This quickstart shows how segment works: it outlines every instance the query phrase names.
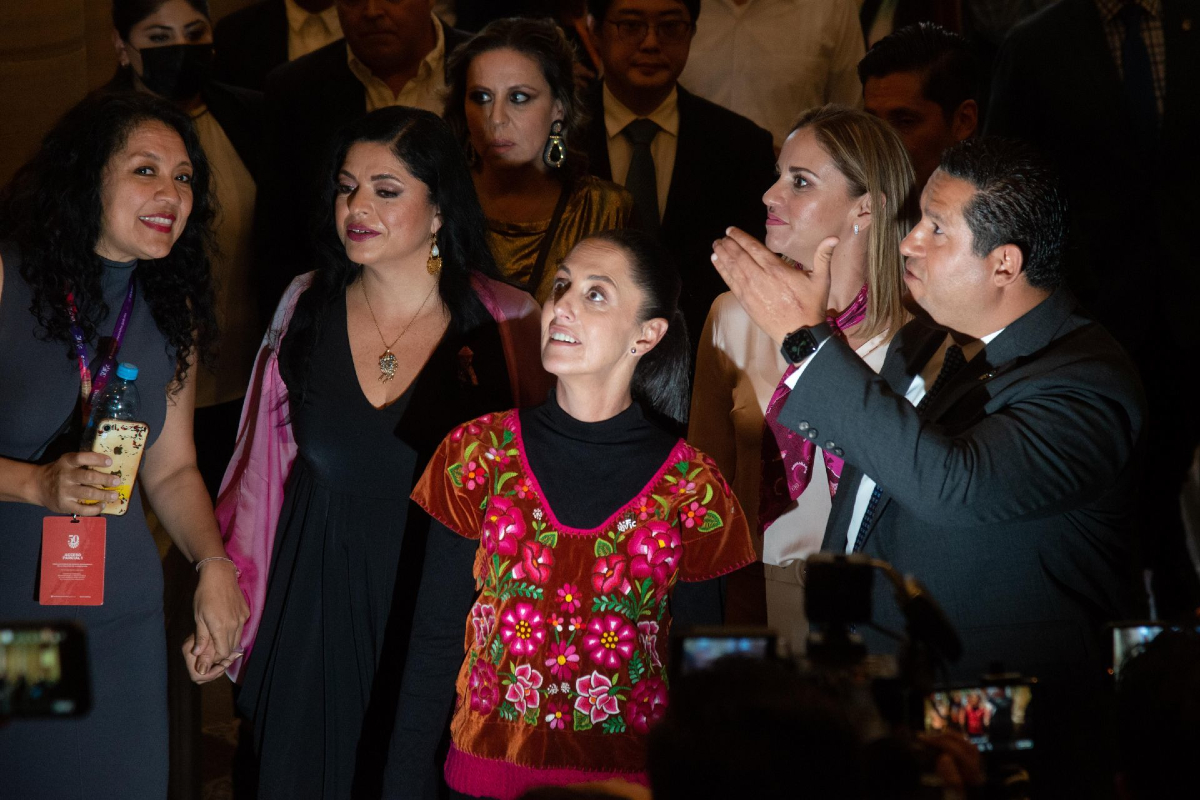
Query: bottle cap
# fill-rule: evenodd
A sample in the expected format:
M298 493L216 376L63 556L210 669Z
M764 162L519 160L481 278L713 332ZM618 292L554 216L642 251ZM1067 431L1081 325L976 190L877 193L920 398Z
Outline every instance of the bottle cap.
M123 362L118 365L116 372L116 377L127 380L135 380L138 376L138 367L131 363Z

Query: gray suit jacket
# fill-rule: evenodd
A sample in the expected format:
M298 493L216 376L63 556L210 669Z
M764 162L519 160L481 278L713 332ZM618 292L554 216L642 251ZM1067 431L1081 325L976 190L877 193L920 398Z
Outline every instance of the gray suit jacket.
M964 657L952 671L956 679L972 680L993 662L1043 678L1064 677L1103 661L1102 623L1134 614L1130 526L1133 480L1146 410L1140 384L1125 354L1104 329L1083 315L1069 291L1061 288L994 338L940 393L920 415L903 395L946 334L916 320L899 331L878 377L840 340L831 341L813 358L782 411L780 421L829 450L842 449L846 463L822 549L842 553L861 475L871 475L883 492L862 550L921 580L947 612L963 640ZM897 630L904 627L888 589L877 580L873 612L878 623ZM878 640L867 634L871 650L886 650Z

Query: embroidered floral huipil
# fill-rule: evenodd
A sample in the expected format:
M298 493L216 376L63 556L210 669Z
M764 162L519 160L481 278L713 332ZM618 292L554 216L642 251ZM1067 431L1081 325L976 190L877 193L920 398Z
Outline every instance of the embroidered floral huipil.
M646 488L596 529L582 530L562 525L544 499L525 455L516 411L478 418L456 430L439 446L412 498L451 530L480 542L473 567L478 596L465 623L466 657L458 674L456 711L451 725L453 743L445 770L451 788L467 793L502 798L514 797L532 786L618 777L644 782L644 734L665 714L668 698L669 595L676 582L709 580L752 562L755 554L743 514L730 489L710 459L680 439Z

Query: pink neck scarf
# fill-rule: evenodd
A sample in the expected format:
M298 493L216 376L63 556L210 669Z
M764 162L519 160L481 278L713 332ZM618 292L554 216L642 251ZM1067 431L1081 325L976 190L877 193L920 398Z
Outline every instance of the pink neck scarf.
M778 423L778 416L791 391L785 382L797 368L791 364L785 372L770 400L765 413L762 440L762 465L758 521L760 534L764 532L806 489L811 480L815 459L816 443ZM826 318L836 335L844 338L844 331L858 325L866 318L868 289L865 283L850 305L835 317ZM835 496L843 467L843 460L822 450L831 497Z

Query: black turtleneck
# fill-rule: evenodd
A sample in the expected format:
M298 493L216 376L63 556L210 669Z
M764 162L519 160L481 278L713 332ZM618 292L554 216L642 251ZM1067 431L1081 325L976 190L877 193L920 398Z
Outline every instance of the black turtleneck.
M547 503L561 522L573 528L590 529L599 526L618 509L636 498L663 465L679 439L647 420L638 402L608 420L591 423L577 420L562 409L553 390L545 404L518 412L529 465L541 486Z
M385 779L384 798L436 797L437 775L435 756L452 709L456 677L463 658L463 630L476 594L471 572L479 542L459 536L433 519L427 546ZM548 504L562 523L582 530L597 527L644 489L668 457L678 439L649 421L637 403L609 420L593 423L578 421L562 410L553 391L544 405L518 412L526 456ZM723 621L722 578L695 583L677 582L671 597L672 626L717 625Z

